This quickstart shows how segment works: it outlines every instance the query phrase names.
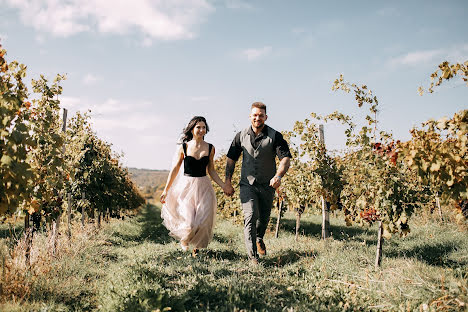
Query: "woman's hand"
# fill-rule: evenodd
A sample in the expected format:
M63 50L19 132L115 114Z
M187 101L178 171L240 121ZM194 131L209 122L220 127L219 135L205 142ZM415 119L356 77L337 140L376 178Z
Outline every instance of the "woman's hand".
M225 194L226 195L230 197L231 196L234 194L234 190L230 182L231 181L226 180L226 182L224 184L223 190Z
M168 191L164 190L160 197L160 201L163 205L164 204L166 200L167 192Z

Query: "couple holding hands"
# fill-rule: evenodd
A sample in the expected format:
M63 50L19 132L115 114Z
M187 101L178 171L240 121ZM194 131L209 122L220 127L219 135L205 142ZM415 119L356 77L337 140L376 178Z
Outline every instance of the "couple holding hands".
M233 196L234 190L231 181L236 163L242 153L243 158L242 163L240 184L240 197L244 218L244 239L249 259L254 263L258 263L258 255L266 255L266 249L263 239L269 221L275 190L281 185L281 179L289 168L291 155L288 145L281 133L266 125L267 116L266 111L266 105L260 102L256 102L251 105L250 119L251 126L237 133L228 151L225 175L225 183L220 179L214 167L214 160L215 150L214 146L204 141L204 136L210 130L204 117L198 116L194 117L183 131L182 144L177 153L176 160L169 174L167 182L161 197L163 223L174 238L178 239L183 250L188 250L189 246L193 246L192 255L196 256L200 248L206 248L212 238L215 216L217 207L216 196L210 180L207 174L221 187L227 196ZM275 156L280 160L278 168L276 166ZM179 174L183 167L183 173Z

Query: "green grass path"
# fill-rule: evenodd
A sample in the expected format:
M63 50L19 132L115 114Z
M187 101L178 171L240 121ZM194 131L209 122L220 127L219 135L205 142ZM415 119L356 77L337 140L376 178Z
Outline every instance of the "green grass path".
M34 265L33 273L10 272L9 278L16 281L16 295L0 303L0 311L159 311L167 310L174 311L466 311L468 300L468 245L467 232L452 224L442 224L416 217L411 220L412 232L406 238L394 237L384 242L384 256L381 269L373 269L376 241L376 229L356 226L346 227L340 218L331 218L332 237L325 242L320 239L320 216L304 215L301 221L301 235L295 243L295 215L289 211L282 222L279 238L275 239L273 233L276 220L274 211L265 239L268 253L257 266L251 264L246 256L241 225L236 225L226 220L217 220L213 242L196 258L192 258L189 252L183 252L176 241L170 237L161 222L159 206L147 205L138 215L121 220L112 220L97 232L92 224L81 230L77 223L72 241L61 235L59 254L53 257L46 253L47 235L38 233L35 243L36 253L43 258ZM7 229L0 227L0 239L7 240ZM21 285L26 285L27 296L22 295Z
M279 238L275 239L272 232L267 233L266 242L268 253L258 266L251 265L247 259L243 242L242 227L223 220L217 222L214 238L207 249L201 251L199 257L193 259L188 252L183 252L161 224L160 211L157 206L148 206L140 215L125 222L115 222L107 228L109 248L106 278L99 281L98 308L107 311L150 311L170 307L172 311L190 310L195 311L296 311L415 310L438 307L437 300L442 299L441 304L450 308L463 308L456 301L467 302L467 265L468 245L467 238L454 227L444 226L442 232L439 224L428 225L405 239L395 238L385 243L383 268L376 271L373 267L376 235L373 228L348 227L332 220L333 239L324 242L320 240L320 216L305 216L302 221L303 234L298 242L294 241L294 216L287 214ZM271 227L276 223L273 217Z

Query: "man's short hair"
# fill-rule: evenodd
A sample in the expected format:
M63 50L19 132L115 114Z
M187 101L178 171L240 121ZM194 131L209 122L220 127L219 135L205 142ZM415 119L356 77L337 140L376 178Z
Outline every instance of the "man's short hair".
M251 109L255 108L254 107L256 108L263 109L265 112L266 115L266 105L264 103L260 102L255 102L251 105Z

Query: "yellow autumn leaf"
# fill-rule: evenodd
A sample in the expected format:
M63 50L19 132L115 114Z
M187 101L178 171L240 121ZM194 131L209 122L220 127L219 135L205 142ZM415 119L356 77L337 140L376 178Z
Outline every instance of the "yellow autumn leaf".
M430 169L431 172L439 171L441 166L439 161L435 162L437 163L432 163Z

